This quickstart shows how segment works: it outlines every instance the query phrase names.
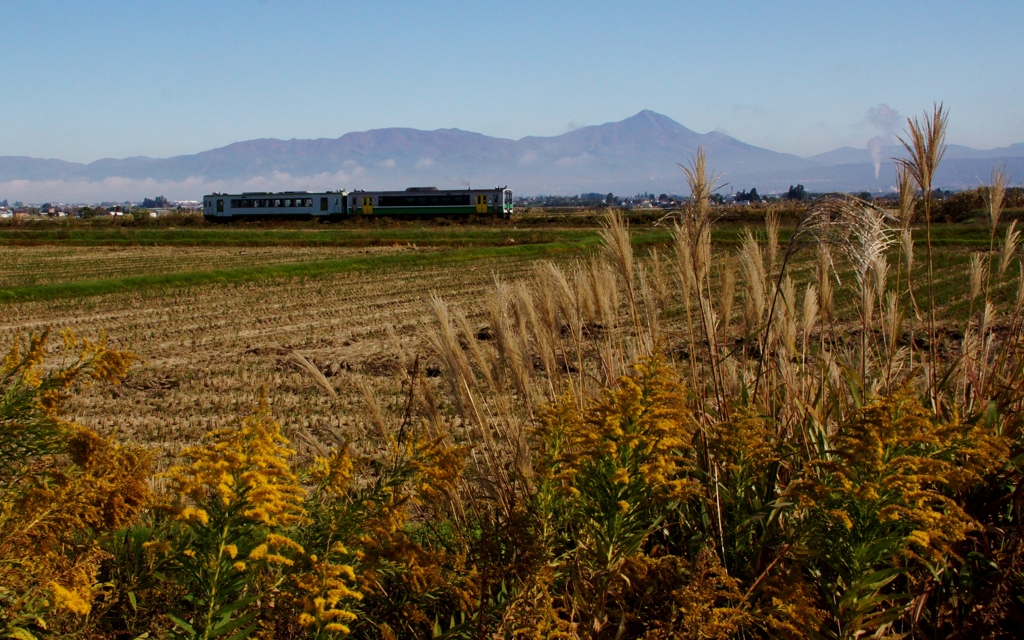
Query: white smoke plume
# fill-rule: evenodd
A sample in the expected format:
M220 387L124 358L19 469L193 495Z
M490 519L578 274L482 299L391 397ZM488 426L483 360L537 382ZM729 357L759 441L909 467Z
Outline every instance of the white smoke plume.
M893 144L895 134L903 119L900 114L885 103L881 103L876 107L869 108L865 119L878 130L879 134L869 140L867 144L867 148L871 154L873 160L876 182L879 176L885 147Z

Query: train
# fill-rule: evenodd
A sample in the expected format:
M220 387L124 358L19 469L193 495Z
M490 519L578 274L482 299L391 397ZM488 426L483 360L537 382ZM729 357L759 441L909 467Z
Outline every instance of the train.
M486 215L510 218L513 212L513 193L506 187L483 189L442 190L435 187L413 187L400 191L338 191L312 192L298 191L276 192L249 192L237 194L214 193L203 197L203 216L209 222L224 222L235 220L285 219L313 219L321 221L337 221L355 216L374 216L417 217Z

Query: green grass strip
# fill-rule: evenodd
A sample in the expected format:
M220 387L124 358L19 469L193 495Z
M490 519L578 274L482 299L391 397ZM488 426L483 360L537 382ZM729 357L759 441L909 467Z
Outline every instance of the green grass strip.
M370 229L335 227L317 225L316 227L258 228L220 226L215 227L149 228L116 227L110 228L84 228L26 227L0 228L0 245L24 246L41 245L76 246L264 246L347 247L386 246L400 244L415 244L419 246L466 247L477 246L501 246L511 244L529 244L582 241L597 236L595 229L528 229L472 227L413 227L389 229Z
M113 279L54 283L5 289L0 289L0 304L115 294L143 290L196 287L203 285L240 283L280 278L318 277L342 272L367 271L428 266L450 266L478 260L498 258L523 259L537 259L582 252L597 245L597 237L585 241L572 243L556 243L457 249L448 251L407 253L378 256L357 256L321 261L214 270L139 275Z

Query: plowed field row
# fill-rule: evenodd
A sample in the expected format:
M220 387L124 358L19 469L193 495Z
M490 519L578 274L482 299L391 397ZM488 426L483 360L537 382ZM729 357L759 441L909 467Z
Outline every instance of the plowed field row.
M465 308L478 308L482 293L492 284L494 276L516 277L531 268L528 259L500 258L439 268L421 267L344 273L314 278L297 278L191 288L6 305L0 324L0 342L7 344L16 336L51 328L69 327L81 335L94 337L105 330L111 346L130 349L142 358L123 386L87 389L73 404L74 419L163 451L163 461L211 429L227 426L255 405L259 387L266 385L275 416L302 445L304 432L328 442L366 428L365 411L357 385L360 378L375 389L382 404L401 402L398 393L404 375L397 348L386 329L392 325L404 350L424 352L421 324L429 321L429 297L434 291ZM324 372L339 395L335 401L310 376L288 358L293 352L303 355Z

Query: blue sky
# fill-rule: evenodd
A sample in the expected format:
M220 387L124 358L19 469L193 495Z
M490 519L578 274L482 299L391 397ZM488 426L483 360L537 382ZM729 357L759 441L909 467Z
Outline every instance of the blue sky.
M861 147L880 130L868 120L868 110L884 103L903 116L918 114L940 100L951 109L949 141L985 149L1024 141L1024 2L592 2L317 2L266 0L147 2L59 2L44 0L0 0L0 155L24 155L80 161L137 155L160 157L196 152L247 139L338 137L346 132L394 126L428 129L454 127L507 138L560 134L574 127L620 120L648 107L700 132L718 130L772 150L808 155L847 145Z

